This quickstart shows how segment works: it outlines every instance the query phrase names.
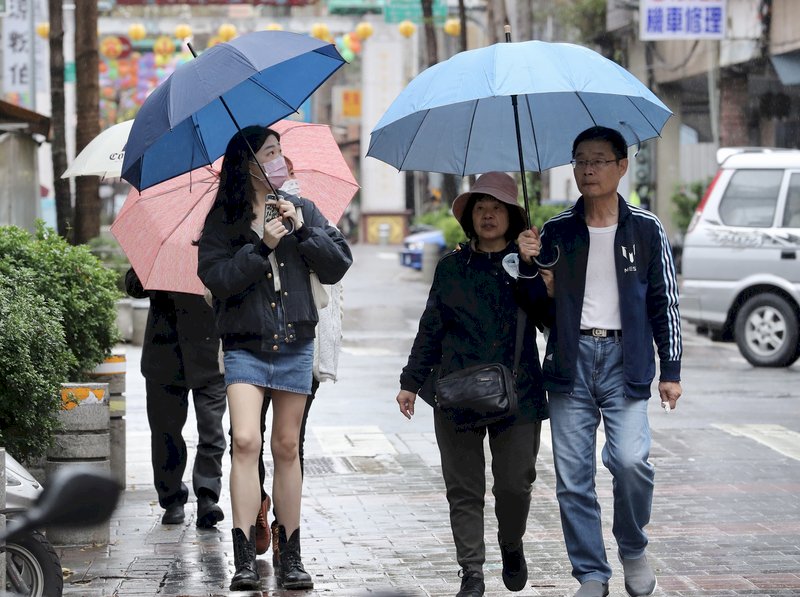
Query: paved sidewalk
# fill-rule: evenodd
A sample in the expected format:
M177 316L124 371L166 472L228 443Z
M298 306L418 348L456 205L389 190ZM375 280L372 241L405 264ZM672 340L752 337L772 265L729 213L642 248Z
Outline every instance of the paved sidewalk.
M404 363L427 292L417 273L398 266L394 247L355 246L355 267L345 280L345 346L337 384L323 384L309 421L302 521L304 563L316 582L313 592L276 590L269 556L259 558L264 596L301 595L360 596L391 589L405 595L452 596L458 591L459 582L430 413L423 404L413 422L402 420L394 403L399 371ZM685 428L679 426L654 429L652 458L657 470L655 505L649 530L651 559L659 572L659 596L800 596L800 461L717 427ZM149 434L144 407L144 381L139 373L140 348L127 345L127 489L111 522L111 544L103 547L60 548L66 575L64 595L85 597L170 595L193 596L227 595L233 566L228 491L220 501L227 517L216 530L197 530L192 496L184 525L162 527L149 464ZM520 595L553 597L573 594L576 589L562 541L554 484L549 428L545 428L525 545L530 581ZM504 595L489 472L486 510L487 596ZM604 511L609 557L614 569L610 595L625 595L611 535L611 483L604 469L599 465L598 490ZM186 425L192 455L196 433L192 416Z

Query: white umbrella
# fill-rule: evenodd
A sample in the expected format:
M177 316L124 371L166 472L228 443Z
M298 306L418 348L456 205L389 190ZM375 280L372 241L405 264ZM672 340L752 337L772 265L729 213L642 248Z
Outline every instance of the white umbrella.
M78 155L66 171L60 177L67 178L92 175L106 177L120 177L124 155L124 150L134 120L129 120L114 125L104 130L88 144Z

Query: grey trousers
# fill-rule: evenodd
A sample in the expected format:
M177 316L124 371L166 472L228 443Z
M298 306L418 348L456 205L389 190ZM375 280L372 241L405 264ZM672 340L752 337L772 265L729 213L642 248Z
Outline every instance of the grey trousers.
M188 393L192 392L198 431L198 444L193 466L192 481L194 492L198 497L202 491L217 501L221 492L222 460L226 447L226 439L221 422L227 406L224 380L221 375L219 380L204 387L190 390L184 387L160 384L146 380L147 412L151 435L151 459L155 486L161 507L166 508L174 503L186 504L188 497L188 487L181 481L187 464L187 448L182 433L188 414Z
M519 541L525 533L530 504L532 485L536 477L535 465L540 443L541 422L508 425L501 423L469 430L460 430L440 412L434 413L434 426L441 457L442 470L450 513L450 520L458 562L462 569L481 573L485 557L484 528L484 501L486 486L484 439L488 431L492 459L491 466L494 480L492 491L495 498L495 513L498 522L499 540L505 544L513 544Z

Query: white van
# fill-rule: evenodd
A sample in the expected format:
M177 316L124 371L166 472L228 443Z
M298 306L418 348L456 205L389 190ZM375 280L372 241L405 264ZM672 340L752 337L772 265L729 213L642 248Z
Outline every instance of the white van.
M722 148L716 153L720 167L694 214L684 241L682 260L681 313L684 319L708 330L714 339L735 340L743 356L754 366L787 367L800 358L800 158L800 150L757 148Z

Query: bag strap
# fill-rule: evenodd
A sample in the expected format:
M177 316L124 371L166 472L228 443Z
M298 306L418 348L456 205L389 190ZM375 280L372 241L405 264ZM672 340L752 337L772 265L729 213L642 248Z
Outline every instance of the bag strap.
M524 331L526 323L526 314L524 310L518 307L517 322L515 349L513 371L514 376L516 377L517 372L521 358L522 347L523 343Z

